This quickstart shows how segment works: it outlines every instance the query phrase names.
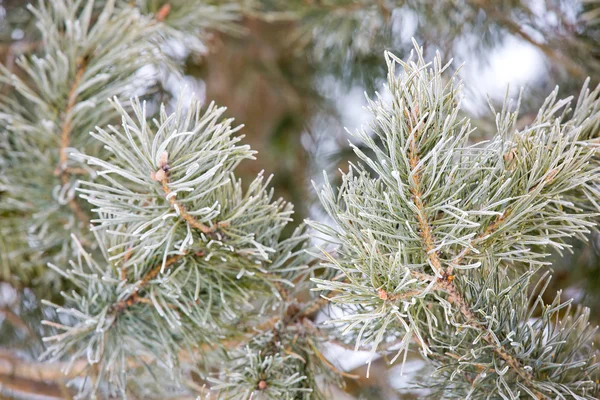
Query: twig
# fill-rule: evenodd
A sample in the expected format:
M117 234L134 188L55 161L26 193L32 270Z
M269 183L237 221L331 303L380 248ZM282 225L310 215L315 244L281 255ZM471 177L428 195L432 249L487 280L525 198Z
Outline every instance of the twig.
M324 307L330 302L331 297L333 297L333 293L334 292L330 293L325 297L321 297L317 299L309 306L304 309L303 312L306 316L311 315Z
M418 296L423 294L423 291L419 289L413 289L415 290L410 290L405 292L392 294L393 295L387 295L387 300L392 301L397 301L406 299Z
M71 139L73 116L72 114L78 98L77 91L89 62L88 56L84 56L79 61L76 70L75 76L68 95L66 108L64 112L64 116L61 133L61 138L59 152L59 163L55 172L60 179L63 186L68 185L70 180L70 173L67 167L68 155L67 150L70 145ZM87 227L90 222L89 218L77 202L75 198L71 198L68 202L69 206L78 219Z
M469 326L483 333L483 339L494 348L494 352L501 358L523 379L527 382L531 382L532 378L531 374L525 370L519 361L503 346L495 341L493 336L480 322L454 284L454 277L451 273L453 264L457 266L456 259L445 272L440 259L434 248L434 239L433 232L425 214L420 185L421 177L418 169L419 157L417 146L418 119L418 111L416 107L412 110L405 109L405 113L409 126L412 130L411 141L409 147L409 162L413 172L413 179L414 185L410 188L414 203L418 211L417 218L426 253L432 267L438 276L436 287L446 292L449 298L458 308ZM507 216L506 212L485 230L482 235L485 236L498 228ZM461 260L467 253L465 250L463 256L457 258ZM537 391L537 395L543 395Z
M58 400L65 398L59 384L55 383L49 383L33 380L24 379L17 376L9 376L0 374L0 399L36 399L41 398L49 400L54 399Z
M139 300L139 291L143 289L148 283L158 275L163 267L163 263L161 262L151 269L141 280L137 287L137 290L119 302L112 306L112 312L120 313L129 307L137 302L144 302ZM171 257L167 259L164 265L165 270L170 268L177 262L183 258L187 254L180 254Z
M325 358L312 341L312 340L308 339L307 341L312 350L322 363L337 374L352 379L359 379L359 376L342 371L337 368L330 362Z
M172 192L169 186L169 177L170 167L168 163L168 152L164 151L161 155L159 169L151 173L152 179L159 182L170 204L183 219L187 223L194 228L197 229L206 234L212 233L219 228L228 226L228 222L221 222L214 226L208 227L196 219L190 214L187 211L186 207L184 206L176 200L176 193Z
M0 309L0 314L4 314L5 318L10 324L19 329L25 332L29 335L32 335L33 333L30 326L18 315L14 312L7 308Z
M286 302L290 302L291 297L290 296L288 291L281 282L275 281L273 281L273 284L276 289L279 293L282 299Z
M418 110L416 107L410 112L405 108L405 113L409 122L409 127L413 130L410 137L409 154L409 161L412 171L412 178L413 184L410 188L414 204L418 211L417 218L420 232L430 264L435 273L438 277L443 275L444 269L438 254L435 250L434 242L431 226L425 212L425 207L422 199L421 176L421 172L418 166L420 160L417 147L418 133L421 127L418 120Z
M175 196L172 192L168 185L170 183L166 177L160 181L162 188L172 207L177 210L182 219L186 221L189 225L196 229L197 229L206 234L214 232L215 228L209 227L203 224L197 220L191 215L187 212L186 208L177 201Z
M47 381L52 382L60 381L73 378L77 376L89 366L86 359L75 360L67 373L63 372L67 364L59 363L46 363L32 362L18 358L8 351L0 349L0 375L12 377L16 377L30 381L41 382Z
M509 365L521 378L527 382L532 382L532 374L523 368L520 361L513 356L506 348L495 340L493 335L488 330L485 326L483 326L464 298L457 289L454 283L449 281L440 281L440 287L447 293L450 300L456 305L466 321L466 325L483 333L482 337L487 343L493 347L495 353ZM549 398L533 388L534 393L541 399Z

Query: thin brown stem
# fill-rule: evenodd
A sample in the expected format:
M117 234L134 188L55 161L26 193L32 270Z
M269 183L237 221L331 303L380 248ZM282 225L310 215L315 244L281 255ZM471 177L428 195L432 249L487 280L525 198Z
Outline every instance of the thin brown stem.
M422 177L419 165L420 160L417 146L418 134L420 128L418 120L418 110L409 111L405 110L409 124L412 130L409 147L409 162L412 172L412 178L413 184L410 186L410 190L414 204L417 209L417 219L419 228L419 232L422 239L429 262L436 275L442 276L444 272L444 268L437 252L434 245L435 242L430 224L426 214L421 184Z
M88 65L89 59L86 55L78 63L74 79L68 94L66 107L64 111L64 116L62 126L59 153L59 163L55 172L60 179L62 185L65 186L69 184L71 175L67 166L68 156L67 150L71 142L71 138L73 118L73 110L77 102L78 96L77 91L81 83L84 74ZM78 219L87 226L90 222L89 217L77 202L76 198L72 198L67 202L70 208Z
M273 281L273 284L276 289L279 293L281 297L285 302L290 302L291 298L287 289L282 283L277 281Z
M423 294L423 290L417 289L413 289L415 290L410 290L405 292L392 294L393 295L388 295L387 300L392 301L398 301L406 299L409 299Z
M132 305L141 302L139 292L153 279L158 275L163 267L163 263L159 263L148 272L141 280L137 287L137 290L119 302L112 306L112 311L118 313L123 311ZM170 268L185 256L185 254L181 254L170 257L166 260L164 264L164 269L166 270Z
M36 399L41 398L49 400L52 399L60 400L65 398L61 389L61 384L64 385L64 383L49 383L24 379L17 376L8 376L0 374L0 399L14 399L18 398L23 399ZM6 398L4 395L11 396Z
M67 365L62 363L41 363L24 360L20 358L8 351L0 349L0 375L15 377L31 381L41 382L46 381L51 382L55 382L75 377L88 366L87 360L83 359L74 362L69 372L65 374L62 370Z
M313 342L309 338L307 342L313 351L313 352L326 367L330 369L335 373L341 376L351 379L357 379L360 377L357 375L351 374L341 370L334 366L330 361L326 359Z
M525 382L532 382L532 374L523 367L520 361L513 356L502 344L498 343L494 337L485 326L480 323L479 320L467 302L457 289L454 283L447 281L440 281L440 288L445 291L448 295L449 300L456 305L458 309L464 318L467 326L483 333L482 337L484 341L493 347L495 353L511 367ZM534 389L535 393L541 400L548 397Z
M449 300L453 302L463 316L467 325L483 333L483 340L493 347L495 353L502 359L526 382L531 382L532 378L531 373L524 369L520 362L503 346L495 340L493 335L481 323L453 282L454 278L451 274L453 266L459 265L456 260L462 260L468 253L468 248L451 263L445 272L438 254L434 249L434 236L433 231L425 213L425 206L422 198L421 175L418 165L420 160L417 144L417 135L420 128L418 120L418 109L416 108L410 111L406 108L405 113L409 125L413 132L410 138L409 151L409 162L412 170L413 184L410 189L417 211L417 217L422 241L430 264L438 276L436 289L445 291L448 295ZM508 213L504 213L482 233L481 237L485 237L498 229L505 219Z
M418 210L417 217L420 233L423 240L430 264L435 273L439 275L443 275L443 269L441 261L436 251L434 251L434 240L429 222L425 214L424 205L422 199L422 195L420 178L420 174L415 169L419 161L418 157L414 151L413 145L411 145L410 156L410 161L411 167L415 172L413 176L414 185L410 189L413 199L414 204Z
M183 220L184 220L191 226L196 229L197 229L206 234L213 233L216 229L216 227L210 227L205 225L200 222L187 212L187 209L183 205L179 203L169 187L169 181L167 177L164 177L160 182L167 198L172 207L176 209Z
M317 299L309 306L304 309L303 312L306 315L311 315L320 310L328 304L329 304L331 297L333 297L333 293L331 293L326 297L321 297Z
M25 332L29 335L32 335L33 333L30 326L18 315L14 312L8 308L0 308L0 314L4 314L4 318L12 325L17 328Z

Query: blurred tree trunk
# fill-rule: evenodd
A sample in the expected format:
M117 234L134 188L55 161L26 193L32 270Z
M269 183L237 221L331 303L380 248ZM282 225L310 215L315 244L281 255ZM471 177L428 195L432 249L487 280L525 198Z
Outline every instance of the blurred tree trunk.
M316 97L312 91L312 71L306 52L298 54L288 42L295 27L293 22L269 23L258 19L246 18L242 23L249 33L235 38L215 33L208 56L191 58L188 62L186 72L203 79L206 85L206 99L228 107L228 114L236 119L237 123L244 124L245 142L259 152L258 160L246 163L240 170L249 177L264 169L267 176L273 173L276 195L294 203L296 207L295 221L301 221L306 215L308 195L307 191L308 155L301 142L302 131L312 112Z

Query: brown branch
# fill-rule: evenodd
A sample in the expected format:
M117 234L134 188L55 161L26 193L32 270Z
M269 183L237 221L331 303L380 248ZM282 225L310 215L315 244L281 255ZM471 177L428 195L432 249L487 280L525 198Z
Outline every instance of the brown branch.
M141 280L137 287L136 291L132 293L128 296L119 302L112 306L111 312L120 313L135 303L144 302L139 296L139 292L153 279L158 275L163 267L163 263L161 262L151 269ZM170 268L177 262L183 258L187 254L180 254L171 257L166 260L164 264L164 268L165 270Z
M206 234L212 233L219 228L228 226L228 222L221 222L214 226L208 227L196 219L190 214L188 212L185 206L184 206L176 200L176 193L172 192L169 186L169 175L170 167L168 164L168 152L164 151L160 157L160 165L158 170L151 173L152 179L160 183L166 197L171 205L183 219L187 223L194 228L197 229Z
M8 382L21 380L25 383L21 389L43 382L56 384L55 388L58 392L60 388L60 384L72 379L83 376L91 367L86 358L81 358L71 362L59 362L45 363L27 360L17 356L10 351L4 349L0 349L0 386L5 383L3 378L8 378ZM157 358L149 356L144 356L140 357L134 357L127 359L126 364L128 368L137 368L143 365L156 362ZM247 340L247 335L254 331L246 331L234 337L225 339L219 343L226 347L230 347L237 346ZM194 362L193 357L186 348L179 355L179 360L189 362ZM210 351L215 349L215 343L204 343L198 347L199 351ZM257 329L262 329L265 324L261 324Z
M0 374L0 399L16 399L20 398L25 399L36 399L40 398L47 399L68 399L61 388L61 383L49 383L24 379L17 376L9 376ZM10 397L4 397L4 395L8 396Z
M312 340L308 339L307 342L315 354L323 364L337 374L350 379L359 379L358 375L351 374L341 370L336 367L328 360L327 360L312 341Z
M397 301L406 299L421 295L424 291L419 289L413 289L415 290L410 290L405 292L392 294L393 295L387 295L387 300L392 301Z
M87 170L83 168L75 167L67 167L66 169L65 167L66 174L67 173L71 175L90 175L90 172Z
M496 372L495 369L488 366L484 364L478 363L473 363L469 362L469 365L473 366L479 370L479 371L483 371L485 370L494 373ZM458 361L461 361L461 357L458 355L448 352L446 352L445 355Z
M493 347L495 353L501 358L523 379L527 382L531 382L532 376L508 350L494 339L493 335L482 324L458 290L453 282L454 278L451 274L453 265L458 265L455 260L445 272L439 256L434 249L434 238L430 223L425 215L425 207L422 199L421 182L421 177L418 165L420 160L417 145L417 134L421 126L418 121L418 108L414 107L411 111L405 108L405 114L412 132L410 139L409 152L409 161L412 171L414 184L410 189L413 197L413 201L418 211L417 216L421 235L428 259L435 272L443 277L437 279L437 288L446 292L449 298L457 307L469 326L483 333L483 339ZM481 237L485 237L497 229L505 219L508 213L504 213L484 231ZM470 249L466 248L457 259L462 260ZM538 391L536 394L541 395Z
M168 185L169 182L167 176L160 181L162 188L166 195L172 207L178 210L181 217L184 220L191 226L196 229L197 229L206 234L214 232L215 228L209 227L203 224L197 220L191 215L187 212L186 208L177 201L175 195L172 195L172 192Z
M44 363L28 361L17 357L8 351L0 349L0 375L12 377L18 377L26 380L40 382L54 382L73 378L80 375L88 366L87 359L76 360L72 365L68 373L62 372L67 363Z
M286 302L290 302L291 298L287 289L282 283L277 281L273 281L273 284L276 289L279 293L282 299Z
M303 313L308 316L311 315L320 310L328 304L333 296L333 292L331 292L325 297L321 297L317 299L309 306L303 310Z
M29 335L33 334L31 328L21 317L11 310L7 308L0 308L0 314L4 314L5 318L10 324L19 329L25 332Z
M405 113L409 122L409 126L412 130L409 147L409 162L412 172L413 179L413 184L410 189L414 204L418 211L417 216L420 233L431 266L437 276L442 276L444 272L443 266L438 254L434 249L434 239L429 221L425 213L425 208L422 197L421 179L421 172L418 166L420 160L417 147L418 133L421 127L418 121L418 108L416 107L410 112L405 108Z
M59 163L55 171L55 175L59 177L63 186L68 185L70 180L70 173L67 164L68 159L67 148L70 146L73 120L73 110L77 102L78 97L77 92L84 74L88 65L89 60L88 56L84 56L78 62L74 79L68 94L66 107L64 113L64 117L62 126L59 153ZM78 219L88 227L90 221L87 215L77 202L76 198L72 198L67 202L70 208Z
M477 317L458 290L453 282L447 281L440 281L440 288L445 291L448 295L449 300L458 307L458 309L465 319L466 325L483 333L482 337L486 343L493 347L495 353L509 365L525 382L532 382L532 374L523 367L520 361L516 358L501 344L496 341L494 337L485 326L480 323ZM548 397L534 389L536 395L541 399Z
M488 226L486 228L482 233L473 239L470 243L472 245L477 243L480 241L485 239L498 230L511 214L512 214L514 207L510 207L495 218L495 221ZM464 259L466 257L471 253L472 249L471 247L466 247L459 254L449 265L446 271L446 275L452 275L454 267L460 265ZM560 171L556 168L549 171L545 178L540 182L529 189L527 193L531 193L536 190L542 185L548 184L552 182Z

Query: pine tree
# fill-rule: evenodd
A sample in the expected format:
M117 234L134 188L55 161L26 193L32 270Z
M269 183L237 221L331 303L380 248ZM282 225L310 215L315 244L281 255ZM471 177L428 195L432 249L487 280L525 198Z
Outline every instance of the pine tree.
M284 230L292 219L293 205L275 197L262 173L245 187L235 173L241 162L256 157L223 108L181 93L177 102L161 101L159 74L166 69L177 70L177 58L160 50L170 40L210 28L236 32L236 5L192 7L183 2L152 9L152 4L60 0L32 7L41 36L43 53L19 59L20 76L3 66L0 81L11 90L0 97L2 279L15 287L32 287L45 306L39 319L44 337L42 363L8 370L14 375L66 376L79 398L171 398L194 395L223 399L331 399L322 380L340 385L347 376L321 354L326 343L347 345L403 363L409 351L418 350L437 370L423 383L439 398L472 398L595 399L600 395L599 375L588 311L561 300L560 293L548 304L541 298L549 282L549 251L569 251L573 240L586 240L598 220L598 139L600 128L600 86L591 90L587 80L575 105L552 92L529 127L516 129L519 105L507 101L496 115L496 134L490 141L475 143L469 138L474 129L460 111L461 87L439 56L429 65L416 43L414 57L405 62L387 52L387 93L368 101L374 124L354 134L353 146L361 163L351 164L338 189L327 183L318 193L332 223L310 222L312 231L301 225L288 237ZM331 302L343 311L324 325L314 323L313 315ZM321 250L310 247L313 242L327 243Z
M541 296L548 281L546 256L549 247L559 251L569 248L568 238L585 239L597 216L597 176L596 141L599 125L600 87L590 92L585 84L574 110L570 110L571 99L557 100L557 90L549 96L533 124L519 132L515 127L518 113L508 102L496 116L497 135L487 143L470 143L469 135L473 130L468 120L459 116L460 88L454 76L445 81L442 74L447 67L438 56L430 69L417 46L416 59L405 63L387 52L389 97L381 96L369 103L374 125L354 135L373 155L354 147L363 164L351 165L337 194L329 184L319 193L322 202L337 228L315 223L315 228L337 245L335 257L325 252L327 265L338 273L336 280L314 279L319 289L336 293L331 300L349 311L333 322L354 339L357 349L366 345L374 353L381 347L395 349L394 360L407 354L415 341L423 356L438 365L436 386L444 397L471 398L596 398L599 392L597 364L592 342L596 330L588 326L588 310L571 310L570 301L561 302L559 294L551 304L543 303Z

